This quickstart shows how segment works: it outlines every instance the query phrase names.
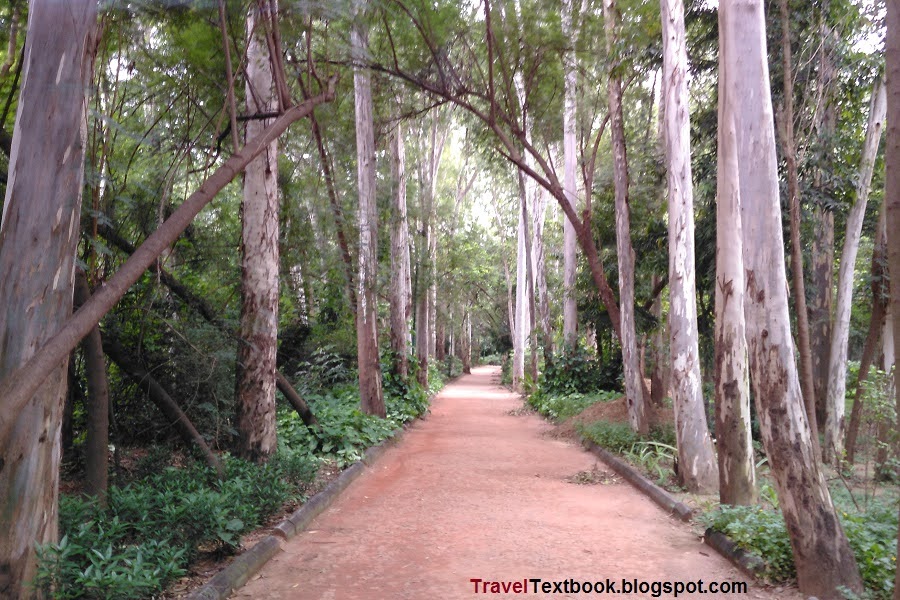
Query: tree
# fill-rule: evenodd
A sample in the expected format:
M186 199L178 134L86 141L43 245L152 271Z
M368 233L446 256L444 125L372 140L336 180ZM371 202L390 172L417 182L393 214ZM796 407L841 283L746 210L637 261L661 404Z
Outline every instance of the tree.
M744 305L750 370L760 429L791 543L801 592L825 599L842 597L837 587L844 586L857 593L863 588L856 562L838 518L811 440L797 372L790 327L775 145L774 121L770 94L763 7L761 0L725 0L719 6L720 48L720 131L736 149L739 200L741 208L743 268L746 276Z
M236 427L238 434L237 451L240 456L258 462L264 462L276 451L275 378L278 328L279 288L279 247L278 150L277 141L272 140L265 150L246 167L243 184L241 310L236 379ZM264 0L251 4L247 19L247 64L246 101L248 113L254 115L273 113L278 107L266 32L277 9L277 3ZM247 122L246 139L253 139L271 120L251 120Z
M390 296L391 349L395 354L395 373L405 380L408 376L408 340L410 335L408 321L410 314L411 295L410 276L410 260L406 197L406 179L405 146L402 124L398 121L391 136L392 211L391 220L391 273Z
M643 389L643 379L640 369L635 328L634 303L634 252L631 241L630 220L630 209L628 195L629 180L623 116L621 77L614 68L610 68L608 83L608 103L610 116L615 196L616 233L620 307L620 335L625 383L625 391L630 423L633 430L642 433L649 432L649 421ZM619 18L615 0L603 0L604 27L606 34L606 45L608 56L613 57L616 43Z
M354 0L354 18L351 30L351 47L354 63L355 120L356 126L359 203L358 215L359 235L358 283L357 296L357 340L361 407L364 413L386 416L381 380L377 332L377 298L375 288L377 284L377 205L375 193L375 160L374 131L370 74L364 63L368 50L368 31L364 19L366 8L366 0Z
M886 39L885 44L887 91L887 126L885 158L886 175L885 188L885 199L888 231L900 232L900 5L894 2L888 2L886 9ZM896 317L892 319L894 348L894 356L900 355L900 317L900 285L891 285L890 312ZM900 235L888 236L888 273L900 273ZM900 600L900 560L897 560L893 600ZM897 406L900 409L900 387L895 383L894 388ZM900 531L898 531L897 551L900 557ZM900 424L900 410L898 412L898 424Z
M72 314L74 259L80 230L81 190L83 183L87 101L96 48L97 4L95 0L74 0L65 4L50 0L33 0L29 8L23 84L17 112L0 233L0 379L7 378L29 360L57 332ZM3 491L0 507L0 597L14 599L33 597L36 591L28 586L36 571L35 545L57 541L57 501L61 450L59 436L67 378L67 359L70 347L40 379L39 385L24 395L26 402L16 405L6 393L0 394L3 418L13 429L0 430L0 487Z
M563 36L569 40L572 49L564 54L564 78L563 140L564 162L564 187L566 199L573 211L577 211L576 176L576 160L577 61L575 50L579 30L575 25L575 0L565 0L562 12ZM576 257L576 239L575 224L563 217L564 237L564 287L563 310L564 319L563 332L564 345L573 346L577 343L577 303L575 295L575 287L577 266Z
M663 38L663 76L665 132L669 218L669 243L670 345L677 442L680 468L679 475L685 486L692 491L714 492L718 486L715 455L705 416L701 383L695 281L693 197L687 81L687 56L685 43L684 8L681 0L661 0L661 11Z
M843 459L843 437L845 429L844 420L848 347L854 271L875 161L886 113L886 91L884 83L879 78L874 85L870 102L868 124L860 164L856 190L856 199L847 218L847 225L838 276L835 316L832 331L827 395L825 405L826 411L825 436L823 452L823 460L837 464Z

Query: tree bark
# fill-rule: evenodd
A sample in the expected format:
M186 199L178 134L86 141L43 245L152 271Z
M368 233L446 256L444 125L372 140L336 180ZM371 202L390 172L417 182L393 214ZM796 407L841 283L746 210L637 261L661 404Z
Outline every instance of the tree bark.
M391 137L392 208L391 227L391 270L390 299L391 347L395 355L395 373L405 381L408 376L408 350L410 305L410 261L406 197L405 143L403 136L402 124L398 121Z
M108 332L103 338L103 348L108 357L146 393L151 401L163 414L167 420L174 428L187 447L196 446L203 456L207 464L216 471L220 479L224 477L224 468L218 457L210 448L203 437L197 430L175 401L164 388L139 361L133 359L115 336Z
M791 259L792 282L797 328L797 339L800 368L800 383L811 432L811 439L817 454L819 453L818 432L815 415L816 404L808 317L804 277L803 256L800 233L800 191L797 167L793 107L793 77L789 13L787 0L779 0L779 4L782 27L782 57L784 88L784 105L782 122L783 149L787 170L790 216Z
M863 588L856 562L838 518L812 441L797 374L789 317L773 114L770 91L762 0L724 0L719 7L720 41L720 85L724 91L722 135L731 135L737 150L739 192L741 206L743 267L745 275L745 314L750 370L760 429L792 547L800 592L825 600L843 597L837 588L842 585L859 594Z
M888 231L900 232L900 6L895 2L888 2L886 8L886 36L885 40L886 76L888 89L887 112L887 127L885 161L886 170L885 191L885 202ZM900 285L893 285L891 288L890 307L895 358L900 353ZM895 274L900 273L900 237L896 234L888 237L888 272ZM897 560L893 600L900 600L900 560ZM900 430L900 387L897 383L895 374L894 388L897 408L897 426ZM900 557L900 531L898 529L897 556Z
M622 104L621 78L611 69L608 84L608 98L612 144L615 199L617 253L619 272L620 326L620 338L622 349L625 390L630 425L634 431L646 434L649 430L649 420L645 406L646 402L643 392L643 379L640 371L634 315L634 286L635 260L630 231L630 211L628 193L629 181ZM612 56L616 42L619 19L615 0L603 0L603 10L607 52Z
M576 56L577 30L574 23L575 15L574 0L564 0L562 12L562 28L564 38L568 39L571 47L564 55L564 90L563 129L564 183L565 198L573 210L577 212L576 172L577 166L576 143L577 79L577 60ZM563 216L564 244L563 309L563 339L566 346L574 347L577 342L577 304L575 289L577 271L576 238L575 225Z
M69 353L141 276L164 250L170 246L187 227L202 208L212 200L271 140L275 139L294 122L309 115L317 105L334 100L337 77L331 77L325 91L312 99L288 109L256 139L250 141L237 153L228 159L208 177L136 251L132 256L91 298L76 314L67 319L55 334L43 343L23 365L8 373L0 382L0 396L4 401L4 408L0 413L0 445L7 439L18 415L52 372L67 359Z
M854 464L856 446L863 409L863 388L876 354L879 340L885 327L889 296L889 287L887 283L887 274L884 268L887 259L886 252L886 214L883 209L879 219L872 259L871 272L872 307L869 327L861 358L854 400L846 436L845 450L848 464Z
M278 325L279 291L279 208L277 174L277 141L273 140L245 169L242 210L242 235L241 310L239 336L245 343L238 343L235 386L237 445L237 455L254 462L265 462L277 449L275 397L276 383L275 379ZM266 42L265 23L277 10L277 3L266 0L260 4L252 2L247 19L247 74L246 93L247 111L252 114L273 113L278 107L270 55ZM271 120L250 120L246 126L246 139L253 139L270 124Z
M553 341L549 294L547 285L544 237L544 228L547 204L546 191L535 185L535 198L532 210L532 267L535 295L536 313L536 322L545 362L551 362L553 353Z
M823 461L838 464L843 458L844 418L849 332L855 265L876 156L886 114L886 91L884 83L879 79L874 86L870 103L869 117L856 188L856 199L847 218L847 225L838 276L836 307L831 343L828 386L826 401L826 419Z
M721 504L751 505L756 503L755 471L750 424L750 396L744 300L745 285L743 260L740 183L736 124L731 109L731 89L722 84L720 79L719 94L717 210L717 242L715 298L715 380L716 424ZM720 53L720 72L727 72L726 55Z
M461 337L460 348L463 374L471 374L472 334L472 326L470 309L466 307L464 314Z
M668 194L670 308L669 312L670 344L676 429L679 458L679 476L684 486L691 492L712 493L719 487L715 453L705 415L701 382L695 282L693 197L691 162L689 110L687 83L687 58L685 42L684 11L682 0L661 0L665 93L665 135Z
M79 238L88 91L91 83L97 31L97 1L77 0L65 3L43 0L30 2L24 58L24 80L18 104L0 232L0 379L23 373L38 380L15 396L0 386L0 514L0 597L14 599L38 597L42 592L29 586L36 569L35 545L56 542L60 455L60 431L67 380L67 359L74 343L40 373L33 373L26 367L36 354L57 333L72 313L74 255Z
M527 226L526 191L524 185L524 177L518 177L519 191L517 241L515 312L513 347L512 386L514 390L520 393L524 391L525 360L526 348L530 335L529 289L527 259Z
M359 200L358 216L359 240L357 307L357 340L361 411L385 418L386 413L382 389L377 332L377 227L378 217L376 197L374 130L370 74L364 64L368 51L368 26L365 22L368 2L364 0L353 0L354 21L351 30L351 50L354 62L354 82Z
M86 416L87 426L85 446L85 468L84 493L88 496L94 497L100 506L106 506L106 497L108 486L109 408L109 389L100 328L96 325L82 341L88 390L86 406ZM91 294L85 273L81 268L75 268L74 306L76 310L88 300Z

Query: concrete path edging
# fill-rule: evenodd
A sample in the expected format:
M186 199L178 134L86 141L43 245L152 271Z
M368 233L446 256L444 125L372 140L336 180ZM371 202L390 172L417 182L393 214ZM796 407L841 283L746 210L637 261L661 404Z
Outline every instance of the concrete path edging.
M306 529L310 522L330 506L339 495L390 447L397 443L409 426L422 417L418 417L394 431L393 435L377 445L369 448L361 459L343 471L321 491L306 501L299 509L273 528L273 534L265 537L248 550L237 557L205 584L187 596L186 600L225 600L237 589L241 587L281 550L282 544Z
M650 481L630 465L612 454L592 441L582 438L583 446L597 456L614 471L672 515L685 522L690 521L693 515L693 510L683 503L677 500L664 490Z

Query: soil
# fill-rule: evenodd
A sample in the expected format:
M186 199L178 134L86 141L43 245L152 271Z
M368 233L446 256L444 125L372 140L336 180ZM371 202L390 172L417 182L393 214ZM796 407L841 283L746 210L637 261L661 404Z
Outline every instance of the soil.
M577 440L579 436L577 429L579 424L600 421L623 423L628 423L628 415L625 395L613 400L598 402L588 407L578 414L563 421L556 427L550 430L548 434L552 437ZM674 413L671 406L648 406L649 412L649 418L651 426L664 425L674 425Z
M536 415L520 410L522 399L499 386L499 367L481 367L447 387L435 400L430 415L416 424L302 533L298 535L244 587L234 594L234 598L299 599L383 599L469 598L476 594L474 580L515 582L539 577L545 581L615 581L619 592L622 579L650 582L747 581L750 593L727 596L732 598L797 599L802 597L791 588L769 589L749 580L707 546L686 525L671 518L649 500L622 481L570 440L545 435L554 427ZM590 597L598 594L527 594L531 597ZM682 593L679 598L715 598L727 595ZM651 598L651 593L618 594L622 598ZM522 594L500 593L492 597L516 597Z

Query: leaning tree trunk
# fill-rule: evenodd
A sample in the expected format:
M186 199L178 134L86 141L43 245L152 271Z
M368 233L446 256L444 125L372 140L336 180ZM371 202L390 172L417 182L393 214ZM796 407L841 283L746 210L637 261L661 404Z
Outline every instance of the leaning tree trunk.
M405 146L403 136L402 124L398 121L391 138L392 209L391 222L391 265L390 298L391 348L395 355L395 372L403 381L408 378L408 350L409 328L408 321L410 314L409 300L410 262L406 200Z
M100 328L96 325L82 342L88 391L86 406L86 422L84 493L88 496L95 498L99 505L105 507L108 484L109 434L109 389ZM76 310L88 300L91 294L86 276L82 268L77 268L75 273L74 306Z
M569 41L572 49L564 54L564 94L563 133L564 171L564 188L566 200L577 214L576 176L577 160L576 138L577 82L577 61L575 50L577 31L574 21L574 8L575 0L564 0L562 11L563 36ZM577 305L575 289L577 271L576 240L575 225L563 215L564 245L563 309L563 344L573 348L577 341Z
M670 345L676 429L681 481L690 492L712 493L719 487L715 453L707 424L703 401L700 368L695 279L693 203L687 75L687 58L685 40L683 0L661 0L664 59L663 71L665 96L665 136L668 191L669 233Z
M782 26L782 57L784 89L784 104L782 129L783 141L783 152L787 168L790 220L792 285L794 294L801 387L810 427L813 444L818 454L818 430L816 422L813 367L810 343L810 332L806 300L803 260L800 232L800 192L795 143L793 105L793 77L788 0L779 0L780 15Z
M277 172L277 142L273 140L262 153L246 167L243 186L241 308L239 338L247 343L239 343L235 383L237 455L255 462L264 462L277 450L276 431L275 377L277 345L279 297L279 214ZM247 111L252 114L271 113L277 109L272 68L266 40L266 23L269 18L268 11L277 10L275 3L265 2L264 7L252 2L247 19ZM253 139L268 123L259 119L247 122L246 139Z
M377 332L377 298L375 288L377 284L377 224L378 214L376 194L374 131L370 74L364 63L368 54L368 28L364 21L367 9L367 0L354 0L354 21L351 31L351 48L354 64L355 118L356 128L359 199L358 219L359 233L357 332L358 361L361 409L365 413L385 417L386 413L382 389Z
M720 130L737 147L738 183L741 207L746 329L751 376L762 436L792 547L800 591L824 599L842 598L838 588L842 585L859 594L863 588L856 562L840 524L812 441L799 383L790 324L773 116L769 83L763 5L761 0L722 0L719 7L721 69L719 79L722 106Z
M886 9L886 75L888 88L887 117L888 128L885 157L886 174L885 189L885 200L888 231L900 232L900 6L895 2L888 2ZM893 285L891 289L890 312L895 316L892 320L895 357L900 355L900 285ZM900 273L900 236L894 235L888 238L888 273ZM893 600L900 600L900 560L897 559ZM900 388L895 377L894 389L896 396L898 428L900 430ZM900 556L900 530L898 530L897 556Z
M78 238L84 163L87 97L91 81L97 30L97 0L73 0L69 2L34 0L29 5L28 34L24 51L24 82L20 93L9 163L7 187L0 228L0 370L2 380L24 365L59 329L72 314L73 265ZM0 597L13 599L37 597L41 592L29 586L36 569L35 545L56 542L60 454L60 431L67 380L67 362L64 357L43 374L29 372L29 377L39 377L40 385L25 397L25 402L17 406L7 394L0 394L1 409L11 426L0 432L0 562Z
M879 79L874 86L870 103L869 117L856 188L857 198L848 215L844 244L840 262L837 290L836 309L832 333L828 387L825 405L826 418L823 461L838 464L843 458L843 439L849 333L855 265L875 161L886 113L886 90L883 82Z
M860 361L855 393L845 443L847 461L850 465L854 464L856 444L863 411L863 395L864 385L875 357L879 341L885 328L889 297L889 286L884 266L886 262L886 212L882 210L879 218L871 264L871 275L872 307L869 328Z
M616 230L620 307L620 338L622 350L625 390L630 425L634 431L646 434L649 430L649 422L643 390L643 380L639 365L639 358L635 328L634 293L635 258L631 240L628 190L629 182L622 103L621 78L611 69L608 84L608 98L612 143L615 196ZM615 0L603 0L603 9L607 52L612 56L616 44L619 19Z
M717 190L717 239L715 297L715 396L717 441L721 503L735 505L754 505L757 497L751 427L749 379L744 304L745 283L743 262L740 181L736 130L731 108L731 89L721 84L725 81L720 79L719 94ZM726 72L725 55L720 53L720 72Z

